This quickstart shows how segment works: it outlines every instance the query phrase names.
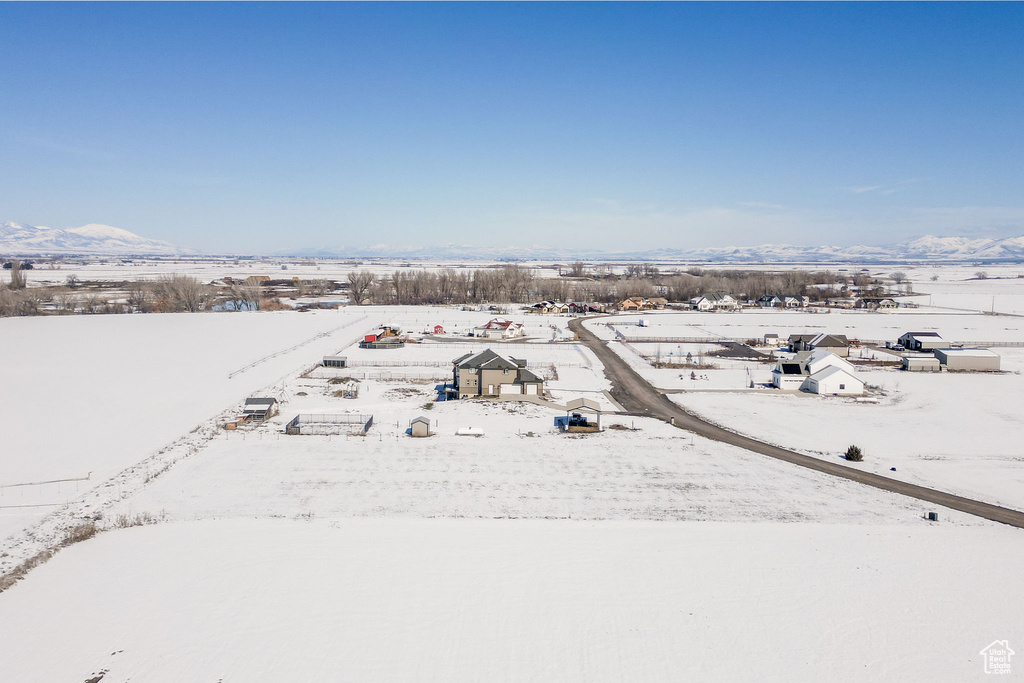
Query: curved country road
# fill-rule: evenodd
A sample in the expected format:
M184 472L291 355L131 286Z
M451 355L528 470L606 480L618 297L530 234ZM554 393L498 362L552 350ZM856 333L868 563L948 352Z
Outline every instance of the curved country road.
M612 395L630 414L653 417L713 440L729 444L803 467L863 484L1024 529L1024 512L998 506L909 483L798 453L741 435L708 422L676 405L644 379L604 342L586 328L582 323L592 318L575 318L569 322L569 328L596 354L603 364L607 375L613 384Z

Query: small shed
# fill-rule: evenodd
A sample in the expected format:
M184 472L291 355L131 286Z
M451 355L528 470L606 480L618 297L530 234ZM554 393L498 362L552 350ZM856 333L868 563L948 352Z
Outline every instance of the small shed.
M254 421L261 422L271 417L277 413L277 399L270 397L251 397L246 399L243 409L243 414L244 418Z
M324 356L321 364L325 367L332 367L345 368L347 363L347 357L334 355L335 356Z
M430 436L430 420L422 415L413 419L410 426L410 434L414 437L425 437Z
M941 368L939 360L933 354L907 354L902 357L902 369L906 371L917 372L939 372Z
M960 371L1000 371L1000 356L989 349L969 348L944 348L934 350L935 357L947 370Z

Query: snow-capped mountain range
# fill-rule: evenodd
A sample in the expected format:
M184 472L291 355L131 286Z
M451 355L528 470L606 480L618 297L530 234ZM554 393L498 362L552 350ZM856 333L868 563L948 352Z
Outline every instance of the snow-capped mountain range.
M103 255L143 255L166 256L187 252L167 242L144 238L126 230L106 225L92 224L74 228L58 229L6 221L0 224L0 254L31 255L64 254Z
M922 261L960 262L965 261L1024 261L1024 236L1005 239L978 239L926 236L886 246L816 247L770 244L756 246L691 249L666 248L632 251L606 251L565 247L478 247L454 244L429 247L380 245L358 248L341 247L332 249L281 250L280 255L310 256L327 258L352 257L425 259L522 260L552 259L690 261L761 263L901 262Z
M963 262L1024 261L1024 236L1003 239L925 236L886 246L816 247L770 244L756 246L691 249L664 248L623 252L539 246L525 247L481 247L451 244L428 247L379 245L369 247L280 250L277 255L335 258L367 257L372 258L476 260L551 259L692 261L759 263L906 262L915 261ZM144 238L126 230L92 223L78 228L56 229L7 221L0 224L0 255L45 255L50 254L172 256L192 252L163 241Z

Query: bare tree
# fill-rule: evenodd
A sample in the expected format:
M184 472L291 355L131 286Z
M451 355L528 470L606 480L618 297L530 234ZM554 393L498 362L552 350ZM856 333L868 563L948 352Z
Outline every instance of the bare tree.
M369 298L370 288L374 283L375 277L372 272L364 270L365 271L351 272L347 275L349 291L350 302L359 305L363 305Z
M899 271L891 273L891 277L895 284L899 285L906 281L906 272Z
M247 310L260 310L262 303L262 298L261 287L259 283L255 282L246 282L232 287L232 297L237 308L240 304L244 304Z
M194 312L203 310L208 300L207 292L201 282L194 277L176 274L161 277L155 284L154 288L160 308L167 311L181 311Z
M56 307L60 313L69 314L74 313L77 307L78 302L76 297L70 292L66 290L60 290L54 294L53 300Z
M149 284L145 281L133 281L126 287L126 301L128 305L132 310L142 312L148 312L152 309L153 293Z
M11 279L8 287L12 290L21 290L26 288L27 284L26 279L19 260L12 260L11 265Z

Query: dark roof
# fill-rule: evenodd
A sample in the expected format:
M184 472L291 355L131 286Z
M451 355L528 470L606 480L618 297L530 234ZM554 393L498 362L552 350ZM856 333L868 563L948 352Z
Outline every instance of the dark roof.
M798 342L809 341L814 338L818 336L817 334L791 334L789 337L789 341L792 342L796 341Z
M507 360L494 352L489 348L475 355L468 354L453 361L454 364L462 368L477 369L481 368L494 369L502 369L515 370L518 366L514 363Z
M520 383L533 382L542 382L543 379L531 371L525 368L520 368L518 374L517 378Z
M833 335L829 334L821 337L815 345L817 347L845 347L849 346L849 341L845 335Z
M936 337L941 338L939 334L934 332L908 332L901 336L924 337Z
M788 375L798 375L803 374L801 366L799 363L782 363L781 366L783 374Z
M246 399L245 404L247 406L268 406L272 405L277 402L275 398L261 397L252 397Z

